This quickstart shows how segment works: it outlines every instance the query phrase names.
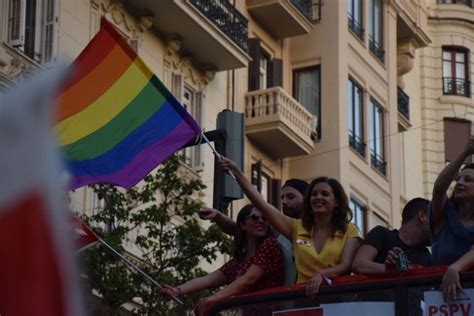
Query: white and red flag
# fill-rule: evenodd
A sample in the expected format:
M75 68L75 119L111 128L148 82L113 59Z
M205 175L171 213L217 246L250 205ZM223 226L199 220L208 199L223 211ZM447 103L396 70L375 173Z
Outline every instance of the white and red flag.
M68 215L65 211L65 185L61 175L61 164L51 126L54 110L54 95L66 74L65 70L57 70L52 72L42 73L37 77L21 83L8 92L0 93L0 264L0 315L15 316L33 315L38 316L75 316L83 315L81 305L73 259L72 237L67 222Z
M94 245L99 242L99 237L84 223L79 219L77 217L73 217L74 237L74 242L77 253L78 252L82 251Z

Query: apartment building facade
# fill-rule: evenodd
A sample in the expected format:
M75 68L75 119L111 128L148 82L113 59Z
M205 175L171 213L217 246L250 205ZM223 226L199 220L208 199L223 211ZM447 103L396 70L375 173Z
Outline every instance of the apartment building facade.
M278 204L280 183L289 178L299 178L309 181L322 175L338 179L347 190L355 222L364 233L377 224L399 227L403 203L416 196L429 197L435 177L456 148L459 131L469 136L473 104L472 91L473 30L474 10L469 0L232 0L0 0L0 87L7 87L20 81L32 72L58 62L70 64L99 29L102 15L113 23L149 66L206 130L215 130L217 113L227 109L245 114L245 171L269 202ZM209 148L201 146L184 150L181 154L190 175L200 177L208 187L202 194L207 205L212 205L213 155ZM79 189L73 195L73 208L87 212L99 211L103 203L87 189ZM232 206L236 211L245 201L237 201Z

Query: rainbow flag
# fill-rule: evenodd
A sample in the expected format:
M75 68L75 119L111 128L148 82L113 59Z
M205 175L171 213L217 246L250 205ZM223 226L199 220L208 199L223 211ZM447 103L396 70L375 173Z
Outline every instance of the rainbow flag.
M77 58L72 66L74 74L61 90L55 126L55 131L68 168L72 176L71 189L95 183L108 183L130 188L146 176L149 172L201 132L201 128L163 84L144 63L110 23L102 18L101 29Z

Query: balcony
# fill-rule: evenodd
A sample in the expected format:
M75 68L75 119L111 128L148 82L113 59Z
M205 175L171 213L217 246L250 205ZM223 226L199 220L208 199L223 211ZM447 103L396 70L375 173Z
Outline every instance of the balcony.
M471 0L437 0L437 4L460 4L468 6L472 8L474 8L474 2Z
M443 77L443 94L446 95L453 95L462 96L470 98L471 94L470 87L471 89L471 84L469 80L464 79L460 78L448 77Z
M355 18L354 16L348 15L348 26L351 31L361 40L364 41L364 30L362 26Z
M315 131L316 129L313 125L314 119L312 114L308 111L286 92L280 87L273 87L268 89L249 92L246 94L245 125L245 131L250 140L255 143L274 157L280 158L303 155L311 153L314 148Z
M372 53L383 63L384 61L385 52L384 52L383 48L380 43L376 42L370 35L369 40L369 48Z
M381 173L381 174L386 175L386 168L387 164L384 160L383 157L372 151L371 152L371 163L372 167Z
M352 148L359 154L363 157L365 157L365 150L366 144L360 136L355 135L353 131L349 130L349 144L351 148Z
M409 116L409 97L399 86L398 88L397 94L398 102L398 111L405 119L409 121L410 117Z
M308 34L313 28L313 21L319 19L320 6L320 2L314 4L309 0L247 0L247 9L263 27L277 39L285 38L299 35Z
M148 0L125 0L127 7L138 16L151 16L153 20L152 30L165 38L172 40L178 40L181 44L179 53L190 57L200 65L207 70L221 71L239 68L247 66L250 59L247 53L248 21L228 0L168 0L164 1Z
M397 12L397 40L404 42L411 38L416 49L428 46L432 42L427 32L428 26L428 18L427 7L423 0L413 0L409 1L401 0L394 0L393 3Z

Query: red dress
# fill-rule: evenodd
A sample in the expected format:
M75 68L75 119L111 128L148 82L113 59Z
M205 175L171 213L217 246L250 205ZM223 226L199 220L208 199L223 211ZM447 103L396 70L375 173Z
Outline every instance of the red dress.
M246 260L239 262L233 259L223 265L220 269L224 274L227 280L227 284L232 283L237 278L245 274L250 266L253 264L259 267L264 271L264 275L249 289L239 294L254 292L283 285L283 269L282 264L283 260L282 251L276 239L271 236L263 241L252 256Z

